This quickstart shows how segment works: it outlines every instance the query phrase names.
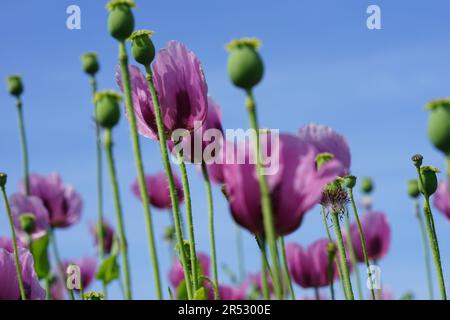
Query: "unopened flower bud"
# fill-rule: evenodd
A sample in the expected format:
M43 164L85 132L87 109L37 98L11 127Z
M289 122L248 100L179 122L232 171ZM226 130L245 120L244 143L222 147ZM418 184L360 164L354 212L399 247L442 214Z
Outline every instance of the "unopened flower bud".
M7 78L7 82L8 90L10 94L16 97L18 97L22 94L24 89L23 86L21 77L17 75L12 75Z
M226 46L229 52L228 65L228 73L231 80L236 86L246 90L250 90L262 80L264 72L264 66L261 58L257 50L260 48L260 42L258 39L250 38L243 38L245 39L233 40Z
M326 152L322 153L319 153L316 157L315 162L316 160L316 167L318 171L321 167L321 166L334 158L334 155L330 153Z
M370 177L366 177L362 179L361 184L361 191L366 194L370 194L373 190L374 188L372 179Z
M19 218L20 224L21 229L26 233L29 235L31 235L35 229L36 225L36 216L30 213L23 213L25 214L21 214Z
M420 177L418 185L419 187L420 192L427 196L430 196L436 192L438 185L437 173L441 172L436 168L432 166L424 166L420 168ZM422 184L423 181L423 186Z
M130 0L111 0L106 7L109 11L108 24L108 29L111 35L116 39L120 41L126 40L132 33L134 29L134 17L131 9L135 6L134 1Z
M96 113L97 121L101 127L109 129L113 128L118 122L120 118L120 106L121 96L113 91L102 91L95 94L94 101L96 109Z
M0 187L2 188L6 186L7 180L7 174L2 172L0 172Z
M423 156L420 154L416 154L412 156L411 160L412 160L415 167L420 168L420 167L422 164L423 160Z
M155 57L155 48L151 38L152 34L153 36L153 31L145 30L138 30L133 33L129 38L132 42L131 48L132 54L135 60L139 63L145 66L150 66Z
M82 66L85 73L90 74L88 75L94 76L99 70L99 64L97 59L97 55L94 53L86 53L81 56L81 58Z
M408 195L413 198L417 198L418 197L420 193L418 183L418 181L414 179L413 180L409 180L407 183L407 187Z
M445 155L450 156L450 99L441 99L439 100L432 101L427 104L427 108L430 112L428 123L428 135L430 140L434 146L445 154Z
M337 250L336 246L334 242L330 241L327 246L327 251L328 259L329 261L333 261L335 257Z
M352 175L350 175L343 178L343 182L344 186L350 189L353 189L355 187L357 179L357 177Z

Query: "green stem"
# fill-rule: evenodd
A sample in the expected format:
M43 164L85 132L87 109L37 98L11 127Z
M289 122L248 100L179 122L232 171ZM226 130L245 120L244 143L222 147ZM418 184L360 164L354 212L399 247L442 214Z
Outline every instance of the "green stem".
M115 203L116 222L118 227L120 252L121 253L124 278L125 299L130 300L132 299L131 284L129 268L128 247L125 232L124 222L118 182L112 147L113 147L111 129L104 129L104 143L105 151L107 158L108 165L111 182L111 186L113 193L114 205Z
M338 273L338 274L343 291L345 299L348 299L346 289L344 285L344 281L340 266L339 261L337 256L335 256L334 260ZM327 235L329 241L333 243L333 240L330 233L327 219L325 209L322 205L321 207L321 211L323 219L324 225ZM330 279L330 289L333 297L334 293L334 286L333 288L334 279Z
M66 270L65 270L60 257L57 243L56 238L53 227L50 227L48 232L51 244L52 244L52 248L55 261L58 269L59 269L61 276L65 281L66 277ZM72 290L69 289L66 284L64 286L70 297L72 301L73 299L74 301Z
M217 265L216 246L215 236L214 223L213 199L211 184L207 168L205 162L202 162L202 169L207 195L209 223L209 233L210 237L211 255L212 262L213 278L214 286L218 287L219 284L218 279ZM216 301L218 298L216 296Z
M436 272L440 290L442 300L447 300L444 278L443 274L441 261L440 252L438 241L436 233L434 226L434 220L429 200L429 195L425 192L423 192L425 200L424 206L423 207L426 227L427 233L431 248ZM424 186L422 176L420 173L420 169L421 168L417 167L417 171L421 185Z
M330 283L330 287L331 299L334 300L335 300L334 281L333 262L334 264L335 259L331 256L329 254L328 261L328 265L327 269L328 279Z
M235 230L236 239L237 253L237 258L239 274L239 278L240 282L244 281L245 277L245 264L243 250L243 246L242 233L240 228L236 223Z
M261 278L262 288L263 298L266 300L270 300L270 292L268 282L268 277L266 263L266 259L265 254L262 250L261 253Z
M344 212L344 217L346 226L347 234L346 240L350 255L354 269L355 273L356 284L358 295L359 300L363 300L364 299L361 285L361 280L358 265L358 263L355 252L351 236L350 223L348 212Z
M288 285L288 287L291 299L294 300L295 300L295 296L293 288L291 276L288 268L288 264L286 254L285 244L284 237L280 237L280 242L282 254L283 264L284 271L285 275Z
M119 43L119 56L121 71L123 85L125 96L127 113L130 126L130 131L138 179L138 180L143 207L148 238L148 242L149 250L152 261L156 293L157 299L162 299L161 281L156 247L155 242L151 212L150 208L149 195L145 179L144 170L140 145L137 129L136 118L134 111L129 71L128 66L128 57L124 40Z
M314 292L316 301L317 300L321 300L320 297L320 295L318 287L314 287Z
M424 250L425 267L426 271L427 281L429 294L429 298L434 301L433 287L431 270L430 261L429 245L428 245L425 226L422 217L420 209L420 205L418 200L415 200L414 204L415 208L416 216L418 220L419 223L421 236Z
M333 223L337 244L343 277L344 282L343 283L344 287L346 288L347 294L349 300L354 300L354 296L351 282L350 278L350 274L348 266L347 257L339 222L339 213L335 212L331 212Z
M353 188L349 188L349 193L353 210L357 224L361 243L364 257L365 264L369 279L371 288L371 292L372 300L376 300L375 292L374 288L373 281L370 269L370 264L367 253L367 249L364 235L358 213L354 198L353 192Z
M275 295L277 299L282 299L283 294L280 276L281 275L280 271L279 258L276 241L276 237L272 207L268 184L266 179L264 173L260 151L260 143L259 128L256 111L256 106L252 92L248 89L246 104L250 122L250 126L255 132L256 138L254 142L254 146L256 151L256 164L259 186L261 194L261 202L265 235L266 236L272 260L274 275L272 279L274 287Z
M105 253L104 242L104 230L103 225L104 221L103 216L103 202L102 169L102 155L100 131L100 126L95 120L96 148L96 161L97 183L97 212L98 216L97 229L98 245L99 255L100 261L103 261ZM90 82L92 93L92 97L94 98L97 91L97 84L95 76L90 77ZM102 287L103 293L106 300L107 292L107 287L106 283L102 280ZM94 107L94 119L98 119L97 112L97 108Z
M16 269L17 276L19 284L20 291L21 297L22 300L26 300L26 298L21 269L19 257L18 250L16 235L12 216L11 211L6 193L5 187L3 185L1 188L6 210L7 212L8 217L11 230L12 239L13 243L14 254Z
M29 171L29 165L28 154L27 141L24 122L23 110L22 106L22 102L20 98L18 98L16 103L17 107L18 115L18 122L20 134L21 147L22 151L23 162L24 180L24 184L26 196L30 194Z
M152 96L152 100L154 108L156 124L157 124L158 136L162 160L169 184L169 189L172 206L173 215L178 245L180 253L180 258L184 273L188 298L191 299L193 295L189 270L188 266L187 255L185 249L181 225L181 220L178 199L173 174L170 163L166 143L166 135L162 119L162 115L158 97L153 83L151 66L147 66L146 69L148 85Z

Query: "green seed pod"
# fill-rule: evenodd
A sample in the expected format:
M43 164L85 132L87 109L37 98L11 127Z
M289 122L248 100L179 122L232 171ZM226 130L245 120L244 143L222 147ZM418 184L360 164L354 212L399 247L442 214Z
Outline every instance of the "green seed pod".
M97 121L101 127L109 129L113 128L118 122L120 118L120 106L121 96L113 91L104 91L96 93L94 100L96 109L96 113Z
M357 179L357 177L352 175L350 175L345 177L344 178L343 183L345 187L350 188L348 189L353 189L355 187Z
M36 219L34 215L30 213L25 213L19 216L21 217L19 218L21 229L27 233L29 235L33 234L32 233L35 229L35 225Z
M0 187L2 188L6 186L7 180L7 174L2 172L0 172Z
M415 167L420 168L423 162L423 156L420 154L416 154L412 156L411 160L412 160Z
M420 194L418 183L419 182L415 179L411 180L410 179L407 183L407 189L408 195L412 198L417 198Z
M317 155L315 160L316 164L316 168L318 171L321 167L323 165L334 158L334 155L330 153L326 152L322 153L320 153Z
M132 33L134 29L134 17L131 9L135 6L134 1L130 0L113 0L108 3L107 8L109 10L108 25L108 29L111 35L116 39L120 41L126 40Z
M23 84L20 76L16 75L13 75L8 77L7 82L8 90L11 95L18 97L23 93L24 87L23 89Z
M329 261L333 261L336 255L337 251L337 249L335 243L332 241L330 241L327 246L327 251L328 259Z
M419 189L421 193L427 196L430 196L436 192L438 185L437 173L441 172L436 168L432 166L424 166L420 168L420 177L418 185ZM423 186L422 184L423 181Z
M445 155L450 156L450 99L442 99L433 101L427 104L427 109L430 110L430 113L428 121L428 135L430 140L434 146L445 154Z
M151 64L155 57L155 48L153 43L150 37L154 34L152 31L146 30L140 30L133 33L129 38L130 41L132 41L131 51L134 58L137 62L147 67Z
M229 76L234 85L245 90L250 90L262 80L264 72L264 67L263 62L257 50L259 49L260 45L259 40L255 39L244 38L239 40L234 40L227 45L227 48L229 52L228 65L227 67Z
M86 53L81 56L81 58L82 66L85 73L90 74L88 75L94 76L99 70L99 64L97 59L97 55L94 53Z
M372 179L370 177L366 177L362 179L361 184L361 191L366 194L370 194L373 191L374 187Z

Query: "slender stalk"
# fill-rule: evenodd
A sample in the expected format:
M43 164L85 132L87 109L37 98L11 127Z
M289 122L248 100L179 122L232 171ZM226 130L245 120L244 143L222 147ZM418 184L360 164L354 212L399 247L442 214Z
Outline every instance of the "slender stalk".
M348 217L348 212L345 212L344 215L345 223L348 236L346 238L347 245L349 250L351 260L354 267L356 283L357 291L359 300L363 300L364 299L362 290L361 281L358 265L358 263L355 252L351 237L350 222L349 215Z
M130 300L132 299L130 271L129 265L128 252L128 247L125 232L124 222L118 182L112 147L113 147L111 129L104 129L104 143L105 151L107 158L108 165L111 182L111 186L113 193L114 205L115 203L116 222L118 227L120 252L121 253L124 278L125 299Z
M295 296L293 288L291 276L289 271L288 266L286 254L285 244L284 237L280 237L280 242L282 254L283 264L284 271L285 275L288 285L288 287L291 299L294 300L295 300Z
M105 255L104 250L104 234L103 221L104 223L103 214L103 201L102 168L102 151L101 147L100 126L95 120L96 158L97 187L97 216L98 214L97 223L97 230L96 230L98 238L98 252L100 260L103 261ZM92 93L93 99L97 91L97 84L95 76L90 77L90 82ZM102 280L102 287L103 293L106 300L107 294L107 287L106 283ZM94 119L97 119L97 108L94 108Z
M335 212L331 212L333 223L337 244L343 277L344 282L343 284L347 292L347 296L349 300L354 300L354 296L351 282L350 278L350 274L347 261L347 257L339 222L339 213Z
M239 274L239 278L240 282L244 281L245 275L245 264L243 250L243 246L242 233L240 228L236 223L235 230L236 239L237 253L237 258Z
M4 201L5 207L9 221L11 232L13 244L14 254L16 269L17 279L18 279L21 297L22 300L26 300L26 298L20 263L16 236L13 220L8 200L6 193L5 186L2 186L1 188Z
M427 233L431 248L436 272L440 290L442 300L447 300L446 290L442 268L439 246L435 229L434 224L434 220L429 200L429 195L424 191L425 204L424 202L423 208ZM422 177L420 173L420 169L421 168L417 167L417 171L420 181L421 185L424 186Z
M213 200L211 184L207 168L205 162L202 162L202 170L207 194L209 225L210 244L211 248L211 255L213 275L213 281L215 286L218 287L218 277L217 266L216 245L215 238L214 221ZM216 296L216 301L218 298Z
M429 294L429 298L434 301L433 287L431 270L430 261L430 254L427 239L425 227L422 217L420 209L420 205L418 200L415 200L414 203L416 215L417 218L419 223L421 236L424 250L425 267L426 271L427 281Z
M27 141L24 122L23 110L22 106L22 102L20 98L17 98L16 107L17 105L18 117L18 123L20 134L21 147L22 151L23 162L24 182L26 196L30 194L29 173L29 167L28 152Z
M368 274L371 287L371 292L372 300L376 300L376 297L373 282L372 276L370 270L370 265L367 253L367 249L364 235L358 213L354 198L353 192L353 188L349 188L349 193L352 206L356 221L357 222L358 230L362 247L366 269Z
M349 299L347 297L347 292L344 285L344 281L339 262L337 255L334 260L338 273L338 274L343 291L345 299ZM327 219L325 209L322 205L321 207L322 215L325 229L327 234L328 240L333 243L333 240L330 233ZM334 289L333 285L334 281L333 279L330 279L330 290L333 297L334 293Z
M158 137L160 144L160 148L162 160L169 184L169 189L175 226L176 235L180 253L180 258L183 268L187 291L188 299L192 299L193 295L191 279L188 266L187 256L185 249L181 224L181 220L177 192L175 186L173 174L170 163L166 143L166 135L164 128L159 100L153 82L152 71L149 65L146 68L146 74L149 87L152 96L152 100L154 108L155 116L158 132Z
M266 236L272 260L274 275L272 279L274 287L275 295L277 299L282 299L282 287L280 277L281 273L280 272L279 257L276 242L276 237L272 207L268 184L264 174L264 169L262 165L262 161L260 151L260 145L259 128L256 111L256 106L252 92L248 89L246 104L250 122L250 127L255 131L256 137L254 144L256 152L256 166L258 175L258 179L261 195L261 202L265 235Z
M50 240L52 247L54 258L56 262L57 267L59 270L62 278L65 279L66 277L66 271L63 265L61 260L57 243L56 238L53 227L50 227L48 232ZM74 300L73 293L67 286L68 285L64 285L65 288L68 293L71 300Z
M266 264L266 260L265 253L264 254L262 250L261 253L261 279L263 298L266 300L270 300L270 292L268 282L268 277Z
M314 292L316 301L317 300L321 300L320 296L319 289L318 287L314 287Z
M328 279L330 283L330 287L331 299L334 300L335 300L334 282L333 275L334 277L333 267L334 259L333 259L329 256L327 269Z
M160 276L158 260L153 228L153 225L149 201L149 196L145 179L140 144L137 129L136 118L134 111L129 71L128 66L128 57L124 40L119 43L119 56L122 78L123 85L125 96L127 113L130 126L130 130L137 173L139 186L143 206L148 239L149 250L152 261L156 293L157 299L162 299L161 281Z

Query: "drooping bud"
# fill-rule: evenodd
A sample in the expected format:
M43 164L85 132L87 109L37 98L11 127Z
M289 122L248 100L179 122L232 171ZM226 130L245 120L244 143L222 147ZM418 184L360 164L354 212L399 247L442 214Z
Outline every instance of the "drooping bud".
M318 171L321 167L321 166L334 158L334 155L330 153L326 152L322 153L319 153L316 157L315 162L316 160L316 168Z
M7 175L6 173L0 172L0 187L3 188L6 186L7 180Z
M8 90L10 94L16 97L18 97L22 94L24 89L21 77L17 75L12 75L7 78L7 82Z
M409 196L413 198L417 198L420 194L418 183L419 182L415 179L412 179L407 182L407 191Z
M82 66L85 73L90 74L88 75L94 76L99 70L99 64L97 59L97 55L94 53L86 53L81 56L81 58Z
M414 165L416 168L420 168L422 164L423 160L423 156L420 154L416 154L412 156L411 160L412 160Z
M430 166L424 166L420 168L420 177L418 185L420 192L426 196L430 196L436 192L438 185L437 173L441 172L436 167ZM423 186L422 184L423 181Z
M153 43L150 37L155 33L149 30L138 30L133 33L129 38L132 43L131 48L132 54L135 60L139 63L147 67L151 64L155 57L155 48Z
M96 109L96 113L97 121L101 127L109 129L113 128L118 122L120 118L120 106L121 96L114 91L100 91L102 92L97 92L94 98L94 101Z
M107 9L109 10L108 25L108 29L111 35L116 39L120 41L125 41L132 33L134 29L134 17L131 9L136 6L133 0L111 0L107 5Z
M445 154L445 155L450 156L450 99L441 99L429 102L426 107L430 112L428 123L428 135L430 140L434 146Z
M370 177L366 177L362 179L361 184L361 191L366 194L370 194L373 190L374 188L373 181Z
M258 52L261 45L260 40L253 38L243 38L245 39L234 40L229 43L226 47L229 52L228 67L227 67L229 76L234 85L243 89L248 90L252 89L255 86L262 80L264 72L264 67L263 62Z
M34 214L28 213L23 213L25 214L21 214L19 218L20 222L20 226L23 231L29 235L30 235L34 232L36 225L36 218Z
M344 186L350 189L353 189L355 187L357 179L357 177L352 175L349 175L343 178L343 182Z

